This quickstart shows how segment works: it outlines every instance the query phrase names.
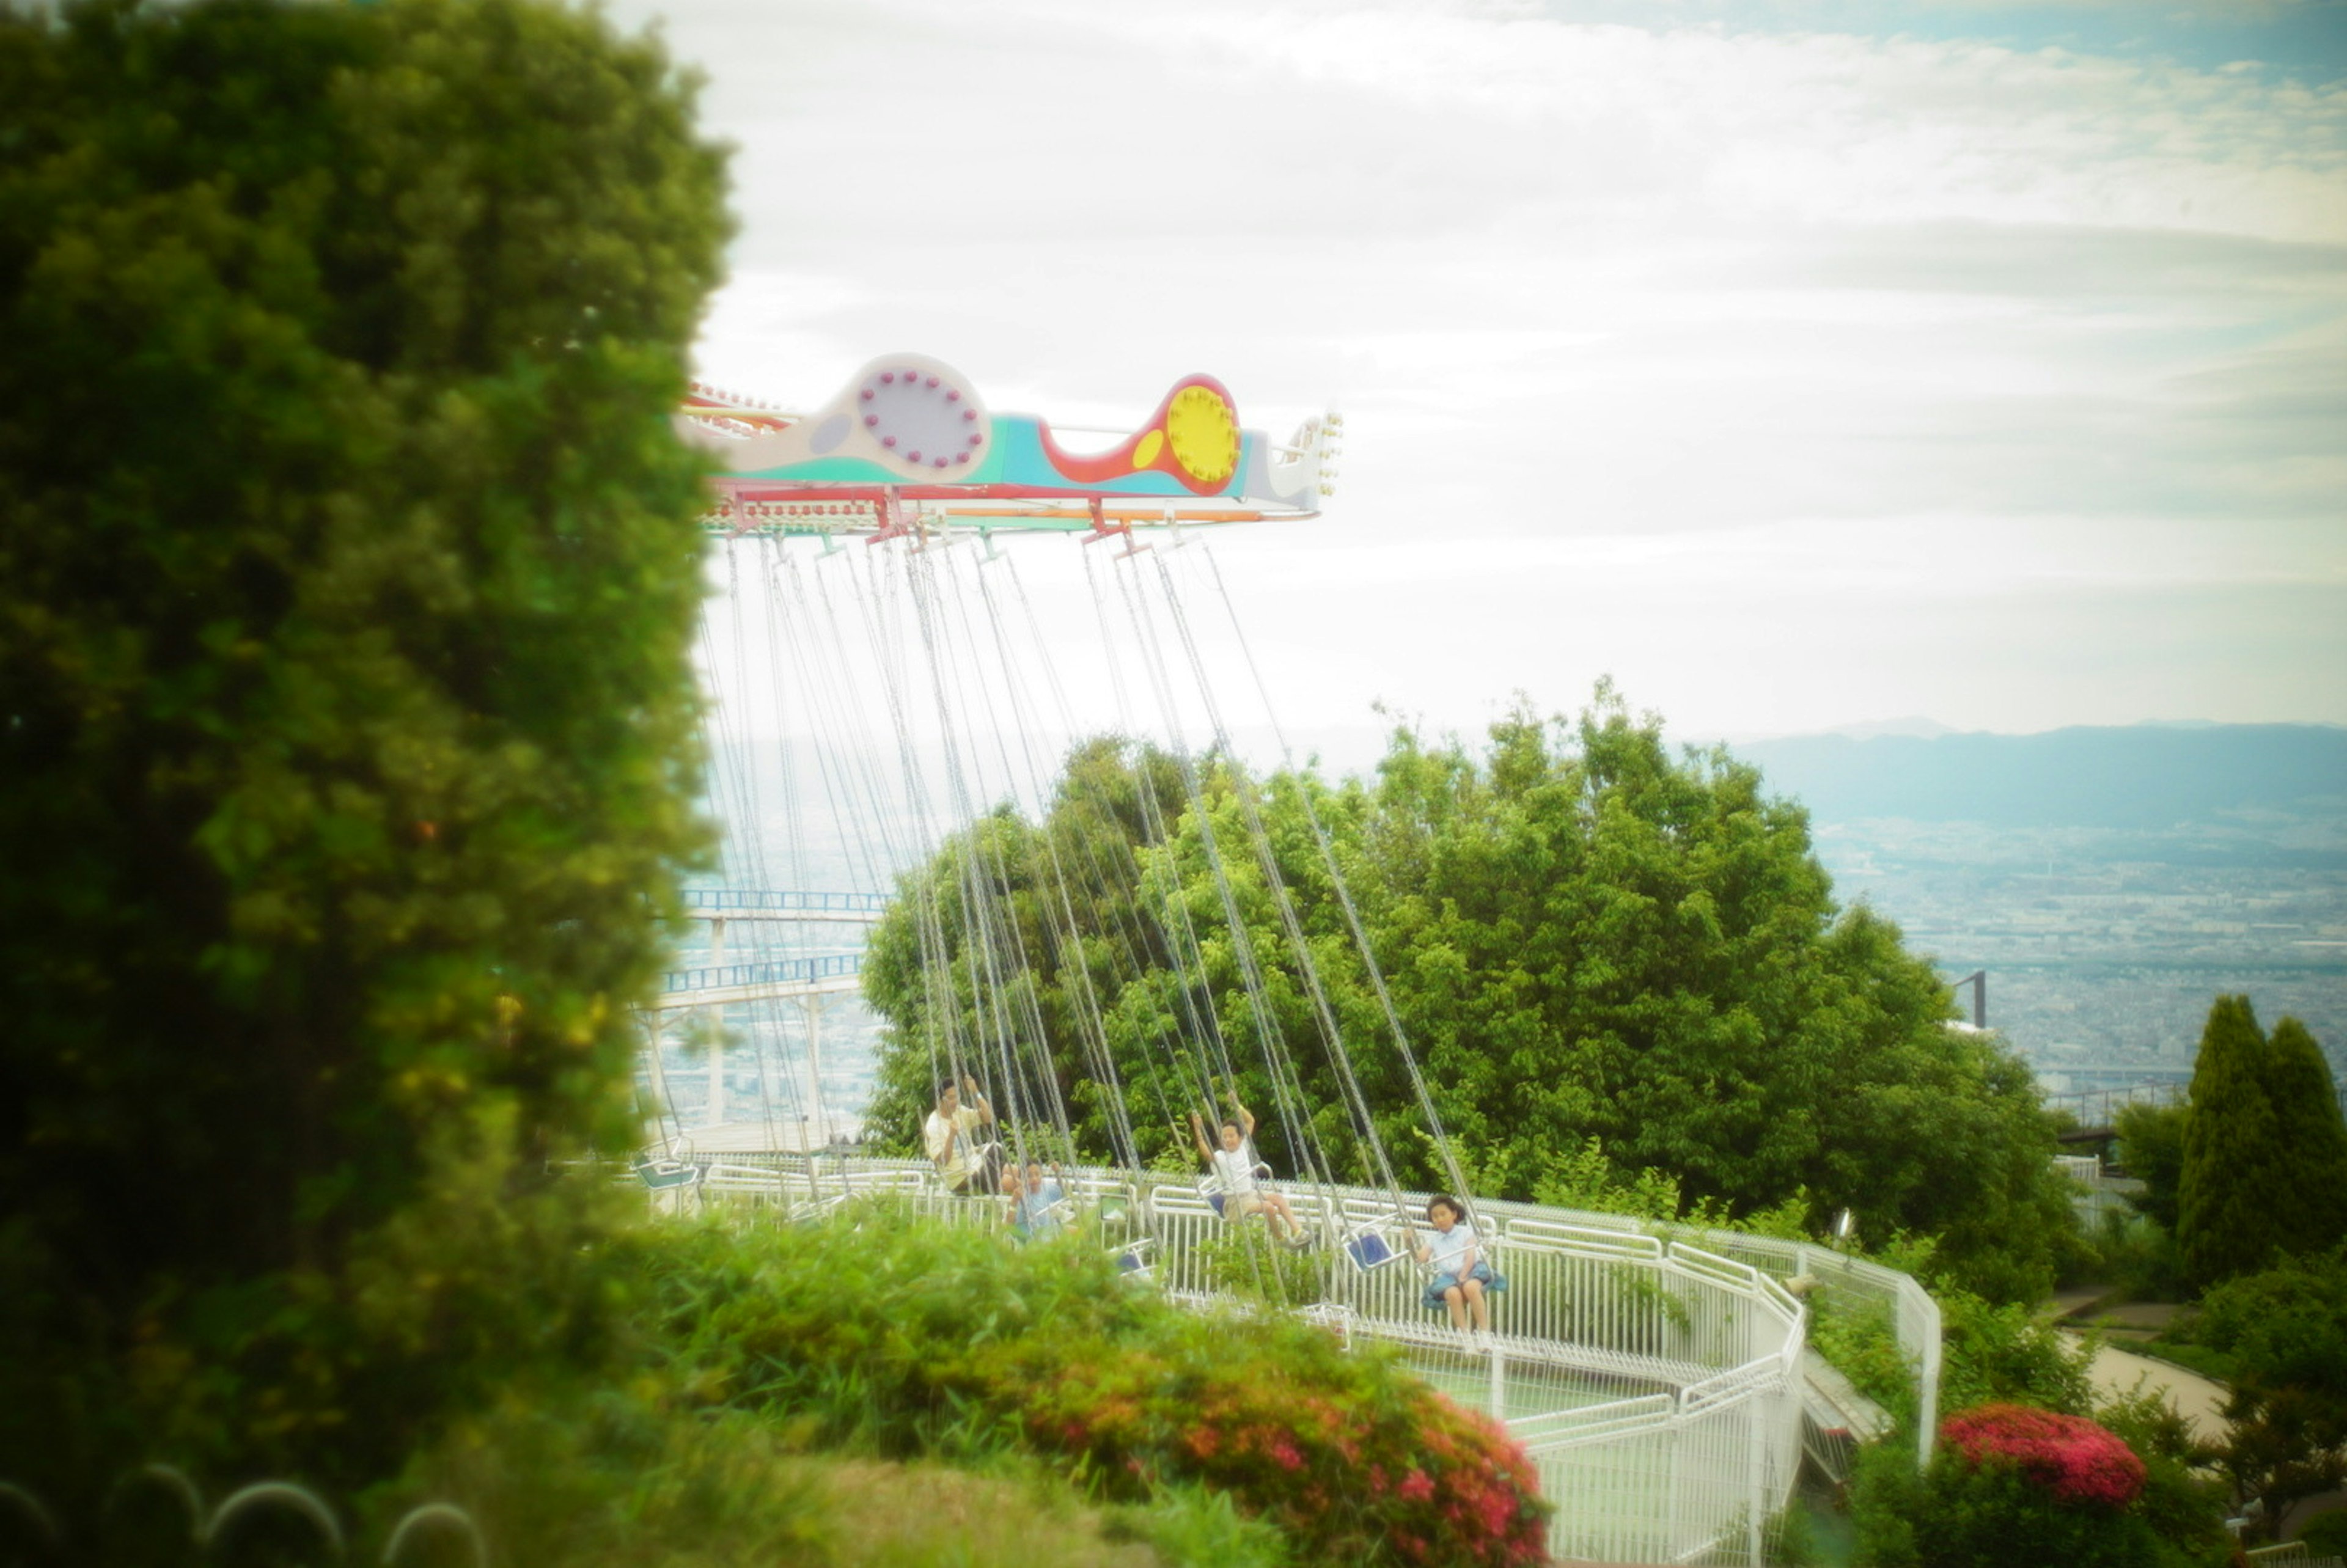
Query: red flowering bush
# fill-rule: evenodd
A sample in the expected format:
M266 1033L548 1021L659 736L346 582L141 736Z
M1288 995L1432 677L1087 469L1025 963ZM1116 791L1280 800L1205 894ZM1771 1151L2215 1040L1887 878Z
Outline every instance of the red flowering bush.
M2059 1501L2124 1510L2143 1491L2147 1477L2146 1465L2118 1437L2091 1419L2024 1406L1993 1402L1952 1416L1942 1425L1941 1439L1974 1466L2008 1463L2046 1489Z
M980 1377L1000 1397L1018 1396L1029 1444L1072 1461L1112 1495L1141 1497L1163 1481L1199 1482L1227 1492L1244 1511L1276 1523L1308 1560L1420 1564L1528 1564L1545 1560L1545 1515L1531 1462L1498 1425L1422 1386L1381 1355L1345 1351L1324 1331L1286 1323L1237 1323L1174 1313L1156 1325L1145 1346L1072 1343L1040 1336L1006 1343L981 1363Z
M2118 1438L2090 1420L2010 1404L1987 1404L1956 1413L1942 1423L1940 1450L1921 1474L1896 1445L1882 1445L1862 1461L1852 1504L1865 1560L1885 1568L2142 1568L2170 1560L2137 1503L2145 1483L2146 1467Z

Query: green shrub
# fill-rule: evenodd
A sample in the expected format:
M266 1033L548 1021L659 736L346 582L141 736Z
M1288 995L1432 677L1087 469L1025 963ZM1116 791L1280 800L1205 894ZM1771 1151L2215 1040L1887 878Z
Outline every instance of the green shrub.
M1324 1276L1331 1259L1324 1247L1292 1248L1274 1241L1261 1225L1249 1225L1224 1227L1199 1245L1208 1279L1217 1293L1276 1308L1293 1307L1323 1298Z
M2191 1329L2181 1325L2171 1327L2153 1342L2152 1348L2159 1358L2176 1363L2215 1381L2228 1383L2238 1381L2242 1375L2240 1364L2231 1354L2199 1344L2188 1337Z
M2191 1112L2188 1101L2166 1104L2128 1103L2118 1111L2115 1123L2120 1139L2118 1157L2129 1173L2144 1184L2144 1192L2128 1199L2132 1207L2172 1236L2178 1222L2178 1201L2187 1124Z
M2337 1510L2317 1517L2306 1526L2300 1537L2314 1556L2330 1555L2347 1557L2347 1510Z
M2093 1354L2091 1347L2069 1345L2058 1329L2032 1307L2021 1305L1993 1306L1965 1291L1937 1293L1942 1308L1944 1352L1940 1405L1946 1411L1993 1402L2015 1402L2080 1416L2092 1406L2092 1387L2087 1371Z
M1202 1485L1167 1484L1148 1502L1130 1505L1116 1512L1112 1528L1115 1533L1147 1543L1171 1563L1214 1568L1280 1568L1288 1561L1284 1536L1273 1526L1240 1512L1228 1491Z
M2159 1560L2160 1548L2147 1521L2134 1513L2058 1501L2022 1471L2004 1465L1969 1466L1960 1460L1936 1460L1924 1478L1922 1510L1914 1522L1918 1568L2025 1568L2059 1563L2064 1568L2147 1568Z
M1931 1464L1919 1474L1901 1444L1876 1444L1862 1456L1852 1498L1861 1560L1879 1568L2031 1568L2058 1563L2065 1568L2145 1568L2174 1559L2137 1505L2145 1479L2144 1465L2116 1435L2090 1420L2024 1407L1993 1404L1958 1413L1942 1425L1942 1441Z
M2147 1216L2112 1209L2101 1213L2086 1242L2092 1256L2087 1271L2095 1282L2114 1286L2130 1299L2173 1301L2185 1299L2189 1294L2180 1253L2170 1232Z
M1851 1297L1823 1288L1810 1297L1809 1344L1849 1379L1854 1388L1902 1422L1911 1423L1916 1414L1915 1371L1897 1340L1893 1310L1889 1301Z
M390 1490L391 1510L424 1495L457 1503L473 1516L503 1561L589 1568L620 1564L816 1560L827 1510L775 1433L745 1418L680 1419L647 1389L612 1389L543 1403L509 1400L477 1419L467 1420L419 1462L408 1486Z
M2263 1384L2285 1384L2322 1390L2347 1400L2347 1248L2313 1259L2288 1258L2270 1269L2235 1277L2208 1291L2188 1332L2196 1342L2233 1358L2246 1378Z
M2228 1501L2224 1485L2201 1472L2216 1460L2217 1449L2196 1437L2192 1423L2177 1410L2168 1395L2142 1379L2131 1392L2098 1404L2094 1418L2126 1443L2145 1465L2146 1480L2137 1509L2162 1542L2201 1562L2221 1555L2228 1538L2223 1527Z
M989 1234L946 1228L874 1207L818 1229L743 1235L711 1229L682 1234L657 1256L657 1319L672 1381L712 1407L762 1416L797 1442L900 1455L1023 1452L1043 1457L1105 1502L1152 1504L1175 1490L1203 1486L1229 1494L1241 1514L1276 1526L1303 1560L1408 1564L1503 1564L1542 1560L1545 1517L1529 1462L1494 1423L1435 1394L1379 1346L1347 1349L1328 1332L1286 1317L1194 1315L1130 1286L1086 1237L1014 1249Z

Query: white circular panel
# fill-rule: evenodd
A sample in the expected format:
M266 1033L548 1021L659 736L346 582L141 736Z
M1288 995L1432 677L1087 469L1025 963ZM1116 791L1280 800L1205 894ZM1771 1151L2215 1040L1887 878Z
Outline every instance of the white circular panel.
M907 477L946 480L965 477L982 458L991 436L990 422L972 386L951 368L922 355L899 354L875 361L853 383L850 409L862 455L871 457Z

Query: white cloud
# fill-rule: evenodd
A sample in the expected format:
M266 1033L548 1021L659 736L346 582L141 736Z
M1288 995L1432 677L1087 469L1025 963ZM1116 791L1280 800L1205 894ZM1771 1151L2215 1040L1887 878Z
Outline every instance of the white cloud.
M995 404L1081 425L1137 420L1183 373L1222 376L1251 422L1281 429L1330 398L1348 409L1349 450L1337 509L1314 530L1338 597L1284 573L1282 539L1223 546L1284 589L1261 613L1297 620L1307 702L1348 718L1378 689L1471 705L1570 670L1562 704L1609 667L1737 732L1917 711L1994 728L1999 702L2039 723L2163 716L2346 717L2347 593L2333 538L2347 518L2347 95L2237 71L1974 43L1565 24L1493 5L680 3L666 7L672 45L712 72L711 122L735 140L743 239L702 350L712 378L784 401L815 402L874 353L920 348L972 373Z

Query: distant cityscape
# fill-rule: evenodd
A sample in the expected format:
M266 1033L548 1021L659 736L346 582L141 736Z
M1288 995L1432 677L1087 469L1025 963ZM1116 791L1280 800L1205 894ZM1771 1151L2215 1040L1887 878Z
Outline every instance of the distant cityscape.
M1989 1019L2056 1093L2187 1075L2213 997L2228 991L2250 995L2262 1024L2295 1014L2323 1046L2336 1073L2347 1072L2347 730L2306 725L2141 726L2009 736L1977 734L1815 736L1737 745L1737 754L1761 766L1770 790L1799 799L1810 810L1816 849L1845 902L1862 898L1891 920L1952 979L1986 969Z
M2049 1092L2113 1088L2148 1079L2187 1077L2212 998L2227 991L2250 995L2263 1024L2295 1014L2321 1043L2338 1072L2347 1061L2347 870L2282 864L2206 865L2147 859L2140 834L2117 846L2094 829L2042 829L2024 834L1969 824L1873 820L1818 826L1816 845L1844 901L1862 900L1900 925L1912 948L1931 956L1950 980L1985 969L1988 1020L2035 1069Z

